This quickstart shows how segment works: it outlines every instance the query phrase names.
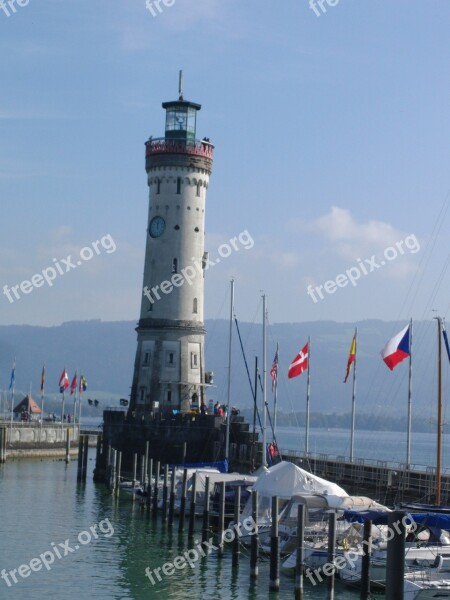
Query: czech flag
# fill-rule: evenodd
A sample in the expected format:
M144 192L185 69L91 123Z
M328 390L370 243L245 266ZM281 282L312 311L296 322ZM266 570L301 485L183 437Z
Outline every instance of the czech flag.
M289 367L288 374L288 378L292 378L301 375L304 371L308 369L308 356L309 352L308 343L307 343L302 350L294 359Z
M381 352L381 355L384 361L390 370L392 370L402 361L410 355L410 325L408 325L400 332L395 336L389 340Z

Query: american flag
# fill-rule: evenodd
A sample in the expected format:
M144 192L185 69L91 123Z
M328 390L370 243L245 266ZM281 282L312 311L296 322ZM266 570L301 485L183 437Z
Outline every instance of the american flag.
M272 381L272 392L274 392L275 387L277 379L278 369L278 358L279 360L278 345L277 348L272 365L270 372L271 379Z

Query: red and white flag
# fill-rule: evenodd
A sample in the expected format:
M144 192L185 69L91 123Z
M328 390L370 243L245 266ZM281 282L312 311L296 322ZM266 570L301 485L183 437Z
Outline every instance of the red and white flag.
M308 352L309 354L308 342L298 355L294 359L289 367L288 374L288 378L292 378L301 375L304 371L308 369Z
M61 375L59 382L60 393L63 393L65 389L69 388L69 380L68 375L66 369L64 369Z

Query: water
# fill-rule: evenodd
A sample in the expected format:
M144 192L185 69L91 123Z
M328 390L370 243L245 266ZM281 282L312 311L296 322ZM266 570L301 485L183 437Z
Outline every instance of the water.
M370 431L356 430L355 436L354 456L358 458L386 461L397 464L406 462L406 433L386 431ZM311 428L309 438L309 448L312 453L323 453L340 456L349 456L350 446L350 431L342 429L331 429ZM436 462L436 436L429 433L417 433L413 432L411 436L411 465L425 471L427 466L434 466ZM305 450L305 432L303 428L285 427L277 427L277 439L279 447L286 450ZM450 434L443 434L443 452L442 457L443 471L450 470L450 456L447 450L450 446Z
M4 580L0 578L0 599L22 600L73 599L85 598L100 600L196 599L253 600L264 598L284 600L293 598L293 579L282 575L280 594L268 593L268 562L261 564L259 581L256 586L250 584L248 551L243 552L238 573L232 574L230 548L226 549L224 558L220 561L214 552L194 567L176 571L153 586L145 575L146 566L152 570L181 555L189 548L186 535L178 536L177 525L172 534L158 521L150 519L123 494L117 501L107 493L103 485L92 483L94 454L91 450L87 483L82 485L76 483L76 461L66 466L63 461L26 459L0 465L0 569L15 570L50 550L56 555L54 548L58 548L61 558L55 558L54 563L35 572L22 567L25 578L16 573L17 582L8 587ZM305 599L326 599L326 589L322 586L306 586ZM339 600L356 600L360 594L338 586L335 598ZM89 531L93 527L98 539ZM50 555L44 557L49 561Z

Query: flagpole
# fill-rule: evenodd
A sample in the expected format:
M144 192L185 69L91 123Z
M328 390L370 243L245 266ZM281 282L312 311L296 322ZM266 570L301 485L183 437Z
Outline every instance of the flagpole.
M351 429L351 434L350 457L350 462L353 462L354 456L354 446L355 424L356 402L356 380L357 342L357 329L355 326L355 332L354 337L355 341L355 345L354 352L355 350L353 365L353 378L352 401L352 406Z
M43 370L41 374L41 412L40 433L40 441L42 441L42 430L44 415L44 386L45 368L45 364L44 362Z
M411 461L410 457L411 449L411 436L412 414L412 354L413 332L413 322L411 317L410 322L410 332L409 373L408 396L407 430L406 467L409 471Z
M10 428L11 430L10 441L12 441L12 436L13 418L13 414L15 390L15 373L16 363L16 359L15 357L14 362L12 376L12 387L11 408L11 415Z
M230 408L231 390L231 371L232 349L232 331L233 327L234 305L234 278L231 279L230 300L230 315L229 328L228 369L227 392L227 404L226 427L225 454L225 460L229 462L229 444L230 432L231 412Z
M441 356L442 352L441 329L441 317L436 317L438 324L438 398L437 431L437 447L436 470L436 483L435 504L440 507L441 499L441 472L442 450L442 365Z
M306 411L306 428L305 451L307 455L309 451L309 432L310 410L310 378L311 346L310 337L308 337L308 359L307 382L307 388Z
M262 401L263 407L263 428L262 451L262 466L267 467L266 432L266 372L267 368L266 361L267 363L266 354L266 296L265 294L262 296L263 300L263 391L263 397Z
M276 435L276 431L277 405L277 396L278 376L278 372L276 372L275 380L274 385L274 407L273 428L273 441L275 442ZM278 358L278 362L279 362L279 357L278 353L279 351L278 342L277 345L276 354ZM278 369L278 363L277 364L277 371Z

